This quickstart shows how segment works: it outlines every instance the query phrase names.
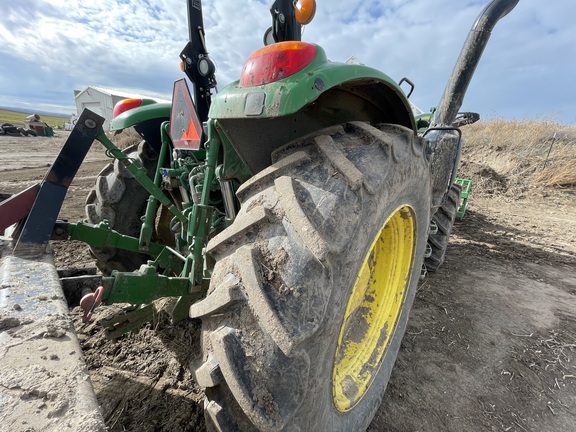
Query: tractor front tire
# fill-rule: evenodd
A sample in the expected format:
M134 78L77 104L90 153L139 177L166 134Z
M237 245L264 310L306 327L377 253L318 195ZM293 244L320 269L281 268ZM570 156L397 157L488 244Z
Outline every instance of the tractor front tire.
M220 431L361 431L367 428L380 405L403 336L419 278L428 230L431 192L428 155L424 140L414 135L413 131L397 125L381 125L377 128L361 122L353 122L340 127L327 129L288 144L273 154L273 164L242 185L237 195L243 205L233 225L208 242L207 251L216 261L207 298L191 306L190 316L202 320L202 357L193 365L196 381L206 389L205 414L208 427Z
M425 264L427 269L434 272L438 270L444 262L449 240L459 206L460 202L461 188L459 184L455 183L451 185L444 202L431 219L437 225L437 232L429 235L428 242L431 248L431 255L425 259Z
M116 159L102 170L97 177L95 186L87 196L85 210L88 223L97 224L106 220L110 228L122 234L135 237L139 237L141 225L141 217L144 215L149 194L132 175L120 161ZM96 264L103 274L109 275L113 270L126 271L132 271L137 269L150 258L146 255L115 248L99 248L91 247L91 253L97 259ZM155 150L143 140L139 145L131 146L122 151L127 156L140 162L146 170L149 178L153 178L157 163L158 156Z

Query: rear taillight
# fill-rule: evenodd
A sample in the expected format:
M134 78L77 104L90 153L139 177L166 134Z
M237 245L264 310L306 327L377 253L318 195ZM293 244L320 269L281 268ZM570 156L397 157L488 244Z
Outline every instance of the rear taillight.
M114 118L126 111L141 106L143 101L142 99L126 99L119 101L114 107L113 112L113 116Z
M295 41L288 41L269 45L254 52L248 59L243 68L240 80L240 87L248 87L262 85L280 80L294 74L309 65L316 56L317 49L315 45L303 42Z

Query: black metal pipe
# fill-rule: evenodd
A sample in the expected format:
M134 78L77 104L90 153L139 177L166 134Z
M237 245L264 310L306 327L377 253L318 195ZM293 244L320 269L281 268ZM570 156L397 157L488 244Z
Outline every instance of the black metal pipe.
M203 21L201 0L187 0L188 25L189 35L189 41L195 43L195 47L202 47L202 43L199 39L198 29L204 27Z
M273 4L270 10L273 20L273 34L275 42L292 41L301 41L301 26L297 21L294 14L294 2L291 0L276 0Z
M208 114L211 102L211 89L216 86L215 72L215 68L214 64L208 55L204 37L204 29L201 0L187 0L188 21L189 35L189 41L183 50L180 54L180 58L184 63L184 72L193 84L194 92L194 100L197 113L201 122L205 122L208 118Z
M492 0L479 15L472 27L461 51L451 76L447 84L443 95L431 121L431 126L448 126L452 124L462 104L466 91L493 29L499 20L508 14L518 4L519 0Z

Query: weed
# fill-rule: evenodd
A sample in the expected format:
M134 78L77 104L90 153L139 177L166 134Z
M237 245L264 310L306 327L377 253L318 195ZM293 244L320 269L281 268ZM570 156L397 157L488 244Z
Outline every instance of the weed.
M463 170L481 176L490 173L490 178L499 180L505 179L507 187L516 186L521 189L529 187L572 187L576 185L576 127L563 125L547 119L519 120L496 119L485 122L479 122L464 128ZM481 185L483 179L477 179Z

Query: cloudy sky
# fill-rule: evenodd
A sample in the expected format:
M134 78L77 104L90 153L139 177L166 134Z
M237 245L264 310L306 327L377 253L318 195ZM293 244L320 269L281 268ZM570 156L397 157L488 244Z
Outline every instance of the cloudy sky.
M69 114L74 111L73 90L95 85L170 98L173 81L181 77L178 55L187 40L186 0L101 0L94 2L75 0L0 0L0 106L27 108ZM331 61L344 61L354 54L367 65L380 69L397 81L406 76L417 85L411 101L426 110L438 102L463 42L475 18L488 0L318 0L316 19L304 29L303 40L323 45ZM515 10L501 21L495 30L465 99L462 110L480 112L483 118L502 117L529 118L551 117L563 123L576 124L576 32L574 24L576 0L521 0ZM203 5L208 50L217 64L217 77L220 87L238 78L244 61L251 52L262 46L262 35L270 23L269 7L273 0L204 0Z

